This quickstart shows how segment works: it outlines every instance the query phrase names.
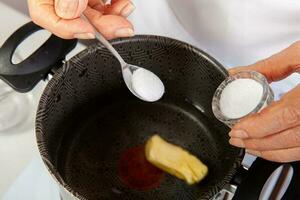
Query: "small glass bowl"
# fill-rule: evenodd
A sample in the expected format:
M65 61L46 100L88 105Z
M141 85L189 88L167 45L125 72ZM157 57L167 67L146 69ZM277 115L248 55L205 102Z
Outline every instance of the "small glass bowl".
M214 114L216 118L227 125L227 126L232 127L240 120L245 117L252 114L257 113L268 105L274 101L274 94L265 77L265 76L258 72L254 71L242 71L227 78L221 83L215 92L212 102L212 109ZM257 106L250 112L247 114L239 118L229 118L223 114L220 108L220 101L221 95L225 87L230 83L237 79L244 79L242 78L252 79L256 81L262 85L263 87L263 94L261 99Z

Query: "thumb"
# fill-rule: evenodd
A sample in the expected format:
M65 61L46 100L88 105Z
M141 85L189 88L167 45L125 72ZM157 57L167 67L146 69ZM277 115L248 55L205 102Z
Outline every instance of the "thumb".
M251 65L243 67L239 67L228 70L230 74L235 74L239 72L240 71L250 70L257 71L265 75L269 82L272 82L284 79L292 73L300 70L300 41L298 41L291 45L287 48L276 54L270 57Z
M88 0L55 0L55 11L58 16L64 19L71 19L78 18L86 8L88 3Z
M110 39L121 37L130 37L134 35L133 26L126 18L116 15L104 15L98 11L94 9L89 6L87 6L87 8L84 12L85 15L90 21L98 30L100 32L104 35L105 38Z
M260 112L252 115L243 119L235 125L230 133L230 137L245 139L248 138L261 138L295 127L300 125L300 108L299 104L300 90L300 85L299 85L284 96L280 101L274 102L269 106L264 109Z

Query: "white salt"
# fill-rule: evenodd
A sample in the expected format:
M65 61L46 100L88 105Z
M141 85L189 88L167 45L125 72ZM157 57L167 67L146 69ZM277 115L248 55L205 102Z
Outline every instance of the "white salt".
M150 71L146 70L142 68L139 68L133 72L132 79L132 87L135 92L146 101L153 102L159 100L163 95L165 90L164 85L160 79L153 73Z
M240 118L248 114L254 110L257 106L261 100L263 95L263 86L258 82L252 79L237 79L228 84L224 89L221 94L220 101L220 109L223 114L227 117L231 119L235 119Z

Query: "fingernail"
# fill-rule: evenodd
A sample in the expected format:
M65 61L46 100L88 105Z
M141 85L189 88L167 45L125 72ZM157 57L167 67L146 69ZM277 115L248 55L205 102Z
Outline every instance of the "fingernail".
M131 3L130 3L126 5L125 8L122 9L121 14L122 16L127 17L135 10L135 6Z
M56 11L59 16L63 18L69 19L77 17L80 11L82 11L82 7L84 7L83 2L83 0L56 0L55 4Z
M248 138L248 136L247 132L246 132L242 130L232 130L229 134L229 136L235 138L239 138L243 139Z
M57 0L56 3L56 12L57 10L58 14L63 15L62 17L67 17L67 18L71 17L75 14L77 7L77 5L78 1L66 0Z
M74 37L78 39L94 39L95 37L95 35L91 33L76 33L78 34L74 34Z
M260 157L261 156L261 152L259 151L252 150L246 149L246 153L251 154L251 155Z
M229 141L230 144L237 147L244 148L245 146L243 140L235 138L231 138Z
M115 36L118 37L129 37L134 36L134 31L130 28L121 28L123 29L119 29L115 31Z

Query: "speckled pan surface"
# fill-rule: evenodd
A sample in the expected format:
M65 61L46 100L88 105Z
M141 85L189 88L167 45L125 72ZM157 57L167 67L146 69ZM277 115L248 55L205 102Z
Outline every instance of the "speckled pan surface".
M203 52L185 43L164 37L152 36L136 36L129 39L120 39L113 42L114 46L128 63L139 65L151 70L161 78L165 85L166 92L163 98L155 103L145 103L135 98L127 89L123 81L119 65L116 59L103 47L97 44L92 45L63 65L49 82L40 101L36 122L36 127L38 146L46 166L57 181L78 199L165 199L180 200L209 199L227 183L240 165L241 158L239 150L232 147L228 144L228 129L212 116L211 101L215 90L226 76L226 71L218 62ZM190 186L172 176L165 176L159 187L149 190L140 190L126 186L118 175L118 162L121 154L129 148L141 145L153 134L158 134L170 142L182 146L201 159L209 168L209 174L203 182Z

